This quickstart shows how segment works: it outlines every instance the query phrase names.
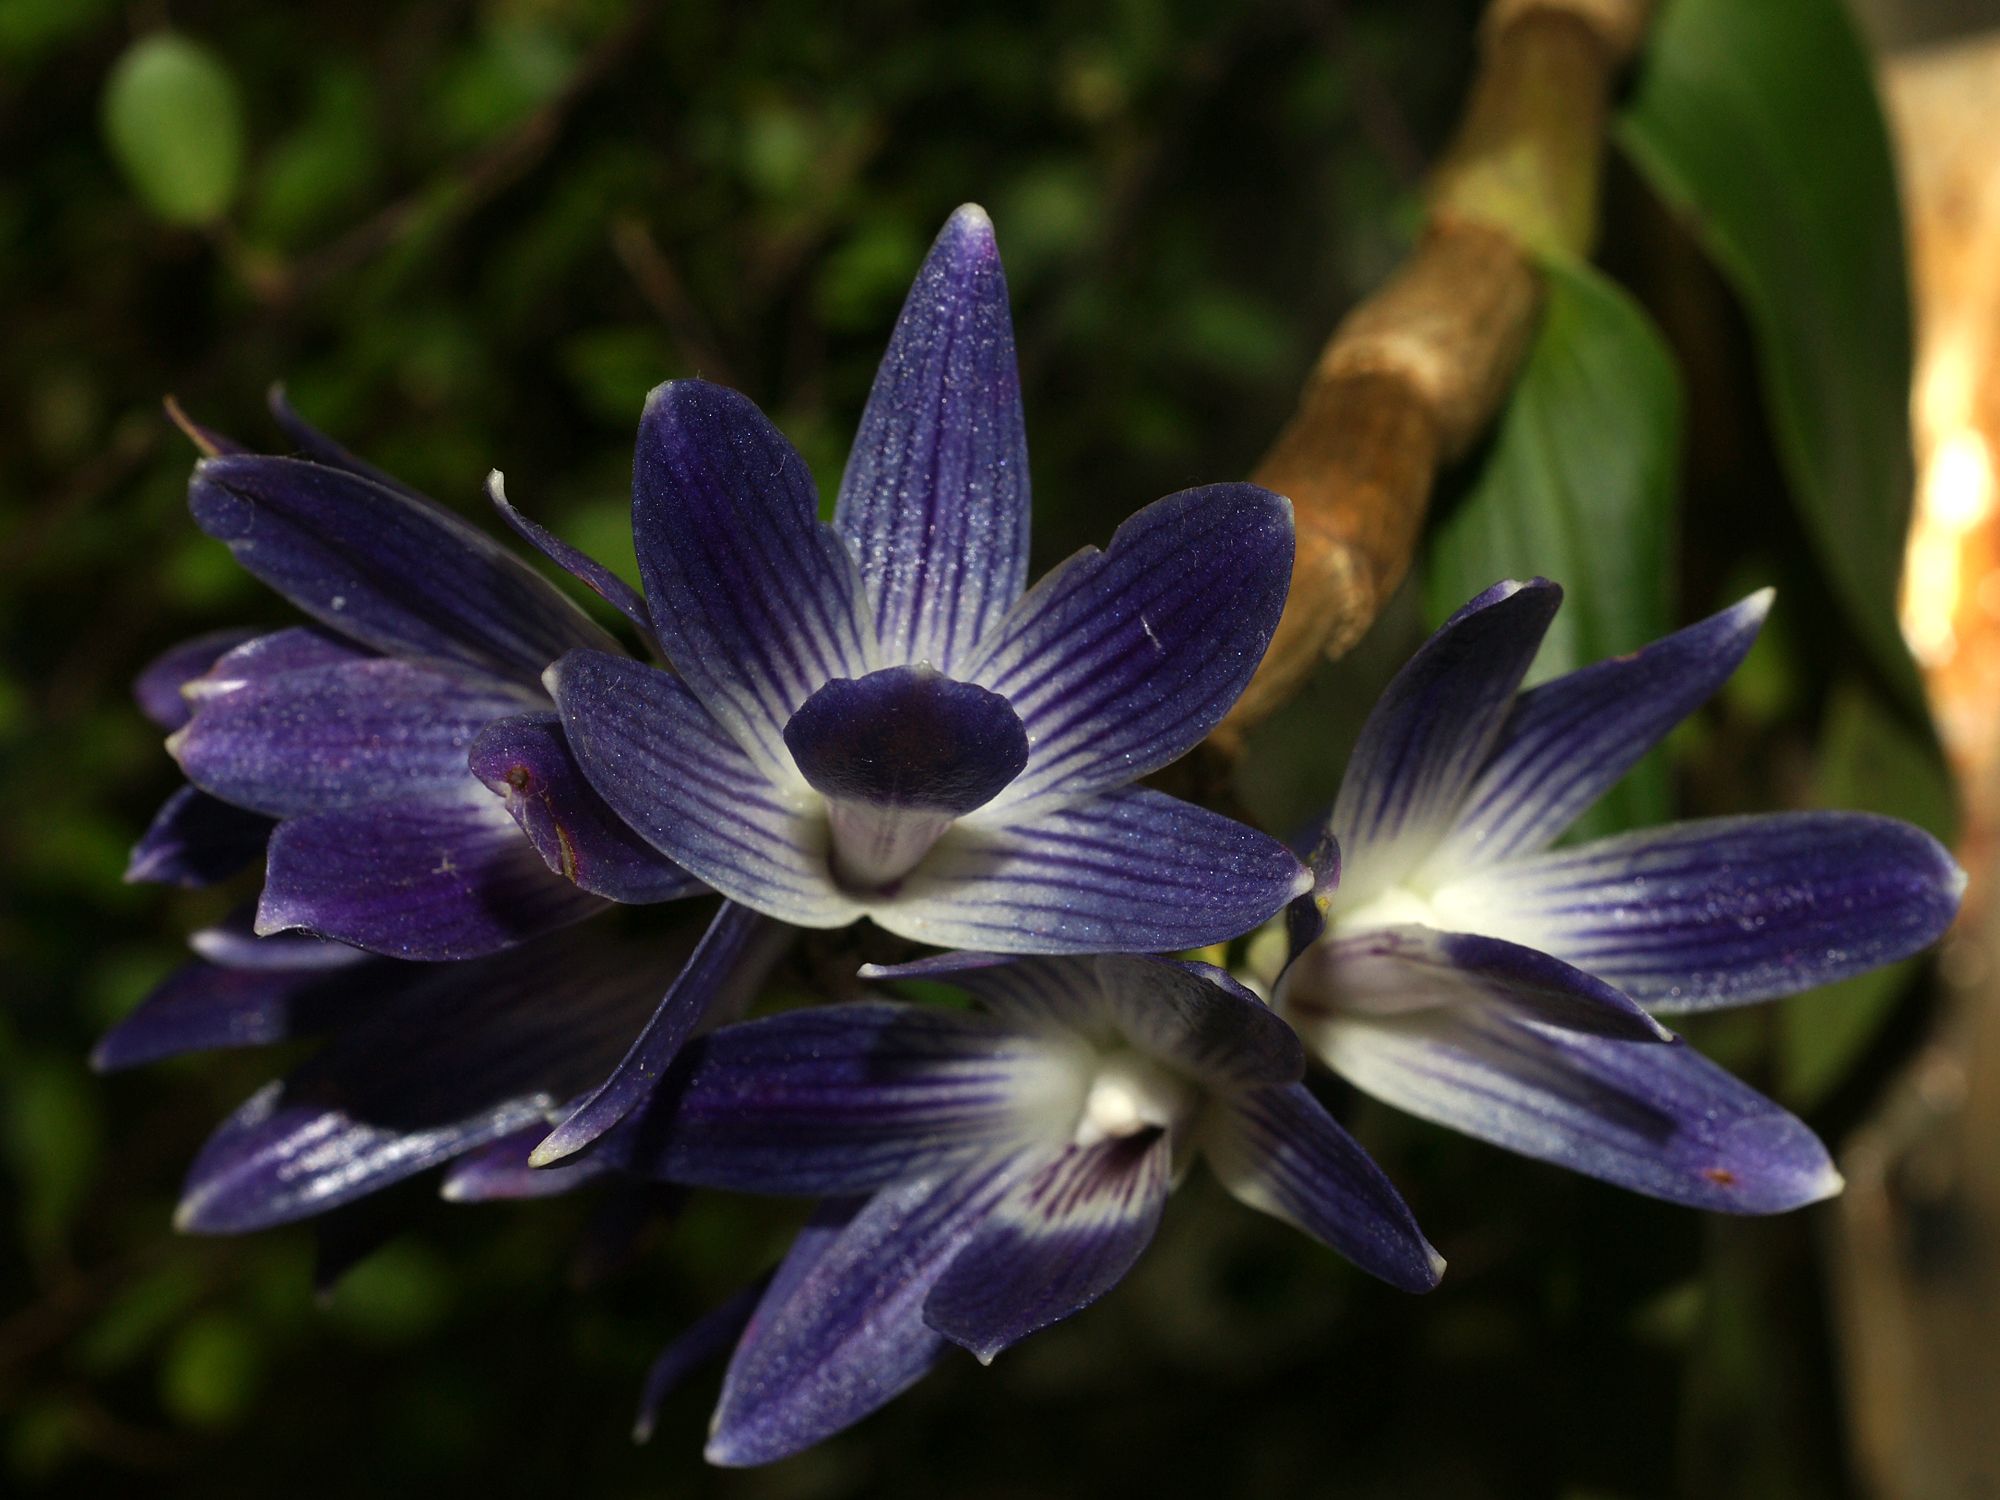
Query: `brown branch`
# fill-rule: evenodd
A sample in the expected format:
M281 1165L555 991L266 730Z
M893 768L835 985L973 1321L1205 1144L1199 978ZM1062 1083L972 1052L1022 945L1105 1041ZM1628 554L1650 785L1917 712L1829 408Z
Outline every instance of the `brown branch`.
M1297 411L1251 477L1293 500L1299 540L1291 595L1274 641L1251 685L1214 736L1218 749L1234 754L1245 732L1291 697L1321 659L1346 651L1373 622L1409 568L1437 470L1471 447L1500 408L1533 335L1542 302L1538 259L1587 255L1593 238L1605 119L1614 78L1643 35L1651 0L1494 0L1484 20L1479 66L1458 135L1432 178L1426 229L1403 268L1339 324L1310 377Z

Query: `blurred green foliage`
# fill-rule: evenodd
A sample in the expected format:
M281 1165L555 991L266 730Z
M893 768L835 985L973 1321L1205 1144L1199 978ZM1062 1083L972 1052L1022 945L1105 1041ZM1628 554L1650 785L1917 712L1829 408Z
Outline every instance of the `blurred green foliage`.
M1137 0L932 7L583 0L378 0L269 6L202 0L129 8L95 0L0 3L0 558L0 855L0 1147L8 1180L0 1328L0 1492L346 1495L384 1486L509 1494L821 1496L1060 1495L1839 1496L1848 1484L1808 1217L1718 1226L1339 1100L1453 1263L1444 1288L1419 1303L1388 1292L1194 1182L1136 1276L1104 1305L984 1369L954 1360L896 1407L821 1450L764 1473L710 1473L697 1460L711 1382L670 1401L650 1449L624 1442L639 1378L657 1345L777 1252L796 1209L711 1197L578 1287L576 1252L615 1201L451 1209L415 1196L416 1225L318 1301L306 1233L195 1242L168 1230L177 1175L211 1125L288 1059L223 1055L101 1081L82 1062L94 1037L179 959L181 935L246 895L123 886L123 853L175 776L124 685L151 652L202 628L285 617L184 515L188 450L158 414L169 390L203 421L261 443L266 381L365 454L471 514L494 466L517 503L629 574L627 444L646 389L694 372L743 387L794 436L829 494L888 327L923 245L961 199L994 211L1015 297L1035 471L1038 567L1094 540L1156 494L1245 471L1285 415L1325 331L1396 263L1473 60L1474 0ZM1652 181L1614 169L1602 279L1566 272L1521 399L1490 446L1448 475L1427 599L1439 607L1506 572L1572 570L1573 654L1617 651L1774 580L1780 612L1738 684L1671 744L1658 780L1617 815L1735 811L1915 788L1895 811L1937 822L1935 755L1897 690L1880 568L1902 504L1899 310L1893 200L1860 62L1830 0L1744 8L1675 0L1624 131ZM1902 973L1828 1019L1810 998L1704 1039L1839 1134L1887 1068L1920 994ZM1256 742L1241 794L1276 827L1324 803L1362 712L1423 626L1416 590ZM1672 150L1689 109L1762 174L1748 201L1724 151ZM1821 304L1786 301L1770 247L1782 250ZM1851 466L1816 461L1843 422L1867 451ZM1739 50L1718 39L1753 12L1771 32ZM1723 50L1742 76L1675 65ZM1718 251L1737 303L1696 244Z

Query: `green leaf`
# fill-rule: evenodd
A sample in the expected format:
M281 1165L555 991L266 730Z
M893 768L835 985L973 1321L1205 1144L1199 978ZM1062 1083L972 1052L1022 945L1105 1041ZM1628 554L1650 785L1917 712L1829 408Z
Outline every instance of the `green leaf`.
M1828 707L1821 748L1816 801L1824 807L1861 809L1906 819L1949 842L1956 820L1951 782L1934 742L1913 733L1883 699L1851 679L1837 689ZM1845 1079L1892 1013L1923 959L1912 959L1856 976L1798 998L1782 1009L1778 1048L1779 1093L1794 1108L1810 1108Z
M226 211L236 192L243 161L242 112L235 82L212 51L183 36L158 32L134 43L115 64L106 85L103 103L103 128L114 157L137 193L160 218L176 224L202 225L214 222Z
M1687 219L1744 304L1757 343L1763 388L1791 488L1832 586L1882 675L1910 710L1922 713L1922 694L1894 613L1913 483L1908 419L1911 333L1899 206L1889 144L1864 51L1841 0L1669 0L1653 33L1633 96L1618 125L1618 139L1656 190Z
M1437 623L1499 578L1544 575L1564 585L1565 600L1530 676L1537 681L1645 644L1669 629L1670 540L1681 417L1680 389L1669 352L1643 312L1616 286L1585 267L1549 267L1545 318L1486 460L1467 497L1434 529L1426 583L1427 611ZM1661 820L1668 813L1665 764L1653 755L1607 797L1586 819L1585 832L1602 832Z

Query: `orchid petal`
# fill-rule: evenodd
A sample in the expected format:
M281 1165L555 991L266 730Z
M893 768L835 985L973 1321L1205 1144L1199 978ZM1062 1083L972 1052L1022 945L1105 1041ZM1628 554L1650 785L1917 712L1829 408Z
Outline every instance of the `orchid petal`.
M990 221L982 210L967 204L949 219L916 277L880 366L842 480L834 522L867 578L885 659L950 671L1022 592L1029 528L1029 478L1025 429L1006 286Z
M131 852L123 879L129 883L165 883L190 888L207 887L235 875L262 853L274 824L269 817L225 802L196 787L182 786L169 796Z
M185 686L208 671L217 660L255 635L253 630L231 629L211 632L176 644L151 660L138 675L133 684L134 696L142 712L158 726L171 732L185 724L192 712L182 693Z
M655 644L651 619L643 596L609 568L531 519L510 503L505 493L503 477L497 470L488 475L487 488L490 501L509 526L544 555L599 596L626 618L650 646Z
M116 1071L191 1052L259 1046L316 1034L367 1014L393 986L394 976L380 972L356 974L340 969L242 970L197 961L175 971L99 1041L91 1056L91 1067L100 1072Z

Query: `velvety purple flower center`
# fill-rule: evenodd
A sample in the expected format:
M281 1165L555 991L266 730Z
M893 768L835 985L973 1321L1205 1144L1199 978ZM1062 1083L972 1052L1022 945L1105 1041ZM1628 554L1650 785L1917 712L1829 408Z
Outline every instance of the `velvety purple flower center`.
M907 873L956 818L987 803L1019 775L1030 751L1024 725L1003 696L921 666L902 666L824 684L793 715L784 728L784 739L806 781L827 799L836 874L847 885L876 890Z

